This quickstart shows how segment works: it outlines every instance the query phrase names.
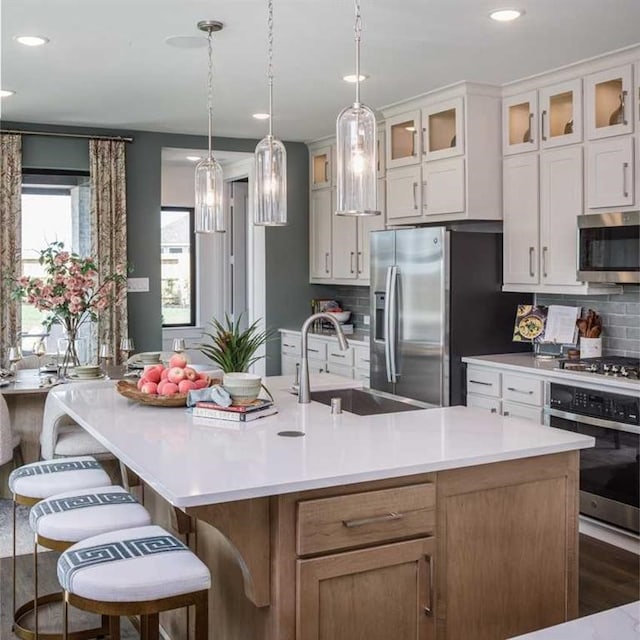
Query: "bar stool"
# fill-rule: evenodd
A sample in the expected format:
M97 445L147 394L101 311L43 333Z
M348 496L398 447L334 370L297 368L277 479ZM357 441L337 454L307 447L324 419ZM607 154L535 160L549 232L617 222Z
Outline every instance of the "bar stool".
M148 525L151 521L149 513L130 493L120 486L105 486L80 492L76 491L58 494L40 502L30 509L30 525L35 534L34 551L34 601L22 606L16 613L16 627L20 626L18 621L30 610L34 609L35 625L35 638L42 640L42 634L38 634L38 604L44 602L38 598L37 545L56 551L64 551L80 540L114 530L120 530ZM107 620L104 616L100 630L89 629L76 633L75 637L88 638L107 630ZM62 594L58 592L49 596L47 602L62 601Z
M46 498L61 492L78 491L98 486L105 486L110 484L110 478L95 459L89 456L80 456L48 461L37 462L24 465L12 471L9 477L8 483L13 499L13 534L12 557L12 589L14 613L14 632L24 640L30 640L36 636L32 631L25 630L24 634L18 629L16 623L16 517L18 504L31 507Z
M114 531L82 540L62 553L57 564L58 579L64 591L63 620L63 640L69 640L68 627L68 606L110 617L110 640L120 640L120 616L141 615L141 636L143 640L157 640L159 632L159 612L195 605L195 640L208 640L208 591L211 585L210 570L182 542L157 525L151 525L122 531Z

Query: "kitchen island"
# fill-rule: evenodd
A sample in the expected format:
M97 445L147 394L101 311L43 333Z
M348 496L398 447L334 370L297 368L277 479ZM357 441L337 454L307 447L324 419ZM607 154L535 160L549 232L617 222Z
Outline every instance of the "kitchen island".
M157 517L190 537L189 542L213 571L211 638L288 640L366 638L431 638L496 640L555 624L577 616L577 489L578 449L591 446L593 439L463 407L435 409L363 417L347 413L332 415L328 407L314 402L301 406L287 390L291 379L266 379L280 413L251 423L243 431L193 417L184 410L138 406L119 396L109 382L53 390L49 397L111 451L145 482L145 502ZM324 386L354 386L354 381L322 375L312 381L312 387ZM181 637L182 626L166 619L165 626L175 640ZM281 437L281 431L299 431L299 437Z

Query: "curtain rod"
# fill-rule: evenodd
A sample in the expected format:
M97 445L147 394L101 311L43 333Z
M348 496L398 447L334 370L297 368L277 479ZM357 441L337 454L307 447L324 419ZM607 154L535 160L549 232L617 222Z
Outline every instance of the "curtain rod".
M10 130L0 129L0 134L13 134L58 137L77 138L89 139L106 140L123 141L129 143L134 141L133 137L110 136L106 136L83 134L65 133L17 130Z

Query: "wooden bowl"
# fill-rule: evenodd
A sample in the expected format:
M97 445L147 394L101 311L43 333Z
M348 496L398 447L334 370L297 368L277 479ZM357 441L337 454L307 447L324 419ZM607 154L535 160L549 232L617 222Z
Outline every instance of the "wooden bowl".
M187 394L176 394L168 396L162 396L154 394L148 394L138 390L136 384L126 380L119 380L116 386L116 390L123 396L142 404L161 407L182 407L186 406ZM221 383L220 379L209 379L209 386Z

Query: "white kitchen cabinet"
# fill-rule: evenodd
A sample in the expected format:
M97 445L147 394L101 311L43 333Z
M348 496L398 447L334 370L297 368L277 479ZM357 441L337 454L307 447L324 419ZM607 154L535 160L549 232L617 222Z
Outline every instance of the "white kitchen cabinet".
M354 280L358 278L357 263L357 218L350 216L337 216L332 214L331 219L332 229L332 278L336 280Z
M421 127L420 110L416 109L389 117L385 119L386 170L418 164L421 159Z
M577 217L583 213L582 177L583 173L583 153L581 145L554 149L540 153L540 241L538 255L540 259L539 275L541 284L558 285L575 285L577 266Z
M490 413L500 415L501 413L501 402L499 399L472 394L468 394L467 399L466 406L470 407L479 408L487 411Z
M397 169L388 169L386 175L386 216L388 224L393 224L397 221L404 223L421 220L422 216L421 188L422 178L422 167L418 164Z
M592 142L587 145L587 208L592 209L615 207L632 206L635 202L635 186L636 178L634 161L633 136L620 136L615 138Z
M503 242L504 259L503 264L503 280L505 285L536 285L539 281L539 167L537 154L524 154L505 158L503 166L503 215L504 219L503 228L504 235Z
M502 401L502 415L528 420L539 424L543 424L543 409L540 407L536 407L514 403L512 402Z
M583 123L582 112L582 80L579 78L543 88L539 90L540 121L540 145L543 149L582 142Z
M370 281L370 233L373 231L384 230L386 221L386 205L385 201L386 191L386 181L383 179L378 179L377 183L378 189L378 208L382 213L378 216L371 216L359 217L357 221L357 270L358 280L360 284L368 285Z
M628 64L591 74L585 78L585 119L586 137L591 140L632 133L634 121L633 108L633 88L632 65Z
M424 163L422 169L422 207L423 215L427 216L452 213L461 213L465 211L465 160L461 157L452 158Z
M463 112L464 100L461 96L450 100L437 103L422 109L422 152L423 160L438 160L464 154L464 117Z
M312 190L317 189L321 189L331 187L333 182L333 145L328 145L310 150L310 169L309 173L310 179L310 186Z
M332 240L333 196L331 187L311 191L310 200L309 225L310 241L310 279L330 279L332 275Z
M501 381L502 397L503 401L507 402L534 406L540 408L543 404L544 399L543 390L543 380L537 377L515 374L510 371L503 371L501 374Z
M504 98L502 105L503 115L502 119L503 125L503 133L502 138L504 155L534 151L538 149L539 130L538 123L538 92L534 90Z

